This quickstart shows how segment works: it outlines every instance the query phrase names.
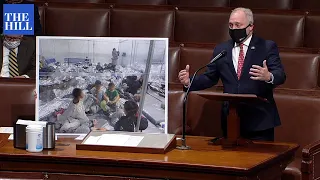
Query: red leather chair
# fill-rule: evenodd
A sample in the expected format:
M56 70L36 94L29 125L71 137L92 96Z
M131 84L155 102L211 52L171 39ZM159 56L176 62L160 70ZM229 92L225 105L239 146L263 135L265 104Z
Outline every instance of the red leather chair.
M35 79L20 79L4 78L0 78L0 93L2 98L0 102L1 118L0 127L11 127L17 119L25 117L32 118L31 120L34 120L35 114L35 104L34 91L36 87Z
M49 4L45 11L45 34L52 36L100 36L98 37L105 36L109 36L109 23L110 10L106 8L88 7L70 7L62 6L64 7L56 6L52 6Z
M126 9L113 9L111 12L111 26L110 35L114 37L165 37L173 39L174 12L173 10L154 10Z
M270 0L266 1L248 0L230 0L230 6L233 7L244 7L254 9L285 9L287 10L292 9L293 0Z
M228 7L229 5L229 0L195 0L168 0L168 4L170 5L181 6L198 7Z

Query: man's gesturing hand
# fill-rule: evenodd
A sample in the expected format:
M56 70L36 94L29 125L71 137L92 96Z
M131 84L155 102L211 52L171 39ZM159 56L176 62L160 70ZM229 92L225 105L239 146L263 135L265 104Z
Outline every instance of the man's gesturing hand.
M264 60L263 63L263 67L256 65L252 65L252 68L250 68L250 72L248 73L252 76L250 78L254 80L266 81L270 81L271 79L271 74L268 70L267 63L266 65L266 60Z
M190 82L189 75L189 65L187 65L185 69L180 71L178 76L179 80L183 85L188 86L189 86Z

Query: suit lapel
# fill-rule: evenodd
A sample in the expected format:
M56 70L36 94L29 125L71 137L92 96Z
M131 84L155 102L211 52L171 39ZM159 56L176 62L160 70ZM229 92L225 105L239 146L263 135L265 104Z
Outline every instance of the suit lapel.
M227 52L227 63L229 66L229 68L232 74L235 79L236 80L238 81L237 75L234 67L233 61L232 50L234 46L234 43L231 39L228 43Z
M28 49L27 41L23 39L22 39L21 43L18 48L17 60L19 73L21 76L22 72L23 71L21 71L25 65L26 60L25 62L24 58L27 57Z
M257 37L256 39L254 35L253 35L247 50L245 59L240 78L241 78L244 73L249 72L248 70L250 67L252 63L253 58L252 58L255 51L256 51Z

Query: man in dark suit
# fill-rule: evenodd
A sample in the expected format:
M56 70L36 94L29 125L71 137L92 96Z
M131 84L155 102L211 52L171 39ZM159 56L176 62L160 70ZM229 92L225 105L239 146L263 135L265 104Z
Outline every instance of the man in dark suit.
M263 140L274 141L274 127L279 126L281 123L277 108L273 96L273 88L284 83L286 79L284 69L281 63L277 46L275 42L259 38L253 34L254 25L253 24L253 15L251 9L241 8L237 8L231 12L229 20L229 34L232 39L216 46L213 53L213 58L225 49L228 54L210 65L205 73L196 77L190 89L191 91L198 90L202 90L211 87L216 84L221 77L225 93L240 94L254 94L260 97L267 99L269 103L261 103L257 105L247 104L243 103L237 107L237 112L241 121L240 127L242 137L254 140ZM186 87L190 86L189 69L189 64L186 68L179 73L179 78L182 84ZM228 113L228 102L223 103L222 128L225 137L226 133L226 117Z
M34 35L42 35L42 28L40 18L39 10L37 5L34 5ZM0 8L0 13L2 16L0 24L1 24L1 31L3 28L3 4L34 4L34 3L29 1L23 0L0 0L1 5L2 3L2 8Z
M5 35L2 40L2 44L1 53L3 58L0 62L1 68L1 77L24 78L35 78L36 74L36 55L35 42L34 38L30 37L25 37L21 35Z

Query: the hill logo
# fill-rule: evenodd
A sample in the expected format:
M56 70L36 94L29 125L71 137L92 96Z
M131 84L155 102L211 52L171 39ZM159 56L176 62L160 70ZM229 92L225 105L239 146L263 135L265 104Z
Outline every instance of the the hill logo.
M34 5L32 4L4 4L3 7L3 34L6 35L34 35Z

